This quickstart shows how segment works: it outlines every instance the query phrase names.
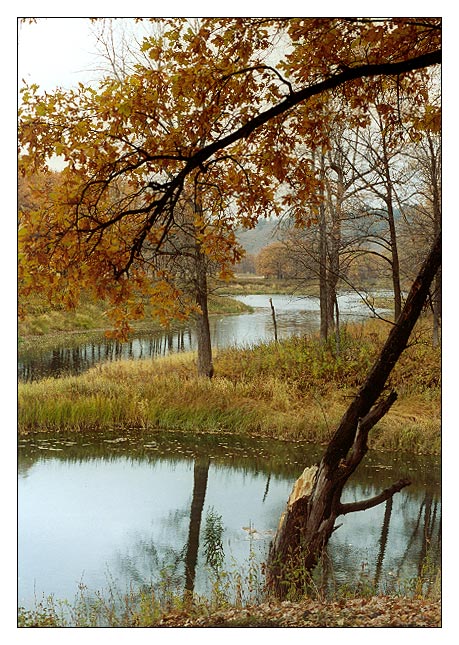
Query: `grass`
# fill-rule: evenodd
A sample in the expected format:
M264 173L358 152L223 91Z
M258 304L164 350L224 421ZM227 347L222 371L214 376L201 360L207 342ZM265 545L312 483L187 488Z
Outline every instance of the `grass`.
M298 338L241 349L230 348L216 353L214 364L216 376L211 380L196 377L195 354L177 354L153 360L118 362L100 365L81 375L19 384L19 432L107 430L123 427L130 428L212 432L224 431L239 434L323 443L328 441L348 404L365 377L383 341L387 328L377 320L363 325L349 326L342 334L339 354L333 342L323 345L316 337ZM420 324L415 337L416 343L406 351L393 373L389 384L399 392L399 400L370 434L370 447L385 450L398 450L429 454L440 454L440 350L432 348L425 335L427 330Z
M438 626L440 620L441 570L428 564L428 571L424 566L417 577L399 581L396 587L382 595L363 573L353 584L330 585L314 578L320 575L321 564L311 578L309 574L307 589L286 603L280 603L270 596L264 586L263 577L255 563L249 563L244 573L224 570L216 572L210 596L205 599L195 594L181 593L176 587L173 592L168 584L123 591L111 579L107 590L91 593L83 584L79 585L74 601L58 600L53 595L36 602L35 607L29 610L20 607L18 613L18 627L213 627L294 627L306 622L305 626L391 626L393 618L398 620L397 626ZM374 617L387 614L386 620L374 624ZM247 594L233 592L243 588L248 590Z

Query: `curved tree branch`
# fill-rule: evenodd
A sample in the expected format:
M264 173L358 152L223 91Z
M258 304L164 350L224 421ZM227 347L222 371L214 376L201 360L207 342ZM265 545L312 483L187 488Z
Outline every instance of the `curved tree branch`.
M384 502L405 487L411 484L411 481L407 479L402 479L383 491L378 495L368 499L357 502L343 504L339 504L337 508L337 515L344 515L350 513L369 509L378 505Z
M252 132L272 119L283 114L297 105L328 90L334 89L350 81L362 78L383 75L396 75L420 69L441 63L441 48L432 52L394 63L368 64L347 69L322 81L293 92L278 104L250 119L247 123L225 137L206 146L196 153L189 161L183 172L187 171L186 174L208 159L216 152L243 138L247 138Z
M168 184L167 188L159 199L154 201L155 205L135 245L125 266L118 271L119 276L128 271L146 236L147 231L161 218L165 227L160 246L173 222L173 215L169 206L175 204L179 197L187 176L197 169L203 167L204 163L219 151L242 139L247 138L256 130L274 118L287 112L296 106L321 93L337 88L348 82L365 77L369 78L380 75L397 75L424 68L441 63L441 48L434 51L405 60L393 63L369 64L349 68L322 81L293 92L277 104L252 118L228 135L205 146L189 157L184 166ZM119 219L124 216L121 212Z

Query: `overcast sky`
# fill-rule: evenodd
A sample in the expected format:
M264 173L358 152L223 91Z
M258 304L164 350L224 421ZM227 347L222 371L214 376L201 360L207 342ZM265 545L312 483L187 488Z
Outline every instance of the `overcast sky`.
M91 22L86 18L48 18L39 20L35 24L21 23L18 28L18 79L20 88L23 79L28 83L33 82L38 83L43 90L52 90L59 85L67 88L82 82L87 82L95 77L96 57L95 39L91 32Z

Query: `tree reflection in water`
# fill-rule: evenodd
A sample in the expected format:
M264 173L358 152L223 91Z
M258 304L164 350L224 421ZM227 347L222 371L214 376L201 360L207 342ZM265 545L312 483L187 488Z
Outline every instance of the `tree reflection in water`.
M199 540L202 515L207 485L209 467L210 463L210 459L196 459L194 465L194 484L190 515L189 529L187 547L185 558L185 592L193 593L196 574L196 568L199 546Z
M27 507L27 516L21 516L21 593L27 603L34 584L26 567L33 563L39 592L54 593L56 584L72 593L74 580L84 568L86 549L92 548L91 523L100 511L108 524L116 528L113 540L104 538L90 574L92 589L103 588L104 571L109 569L122 586L150 590L165 601L195 592L205 596L210 581L206 565L203 515L214 503L224 526L225 565L231 571L246 565L247 537L243 530L249 519L265 536L254 544L257 560L261 564L268 546L270 532L275 529L292 484L301 469L300 463L314 463L321 450L319 446L288 444L260 438L244 439L225 434L199 437L185 436L181 433L155 433L148 437L133 431L132 436L79 436L72 434L56 438L49 435L27 437L20 440L18 465L20 509ZM356 514L335 532L323 564L322 581L325 587L342 584L356 585L365 562L366 582L382 592L396 586L397 580L410 579L426 570L426 561L438 567L441 542L441 493L437 460L425 457L411 457L370 453L367 465L358 471L348 493L348 499L371 496L400 472L412 472L413 483L404 495L387 502L386 506ZM64 561L75 537L75 516L82 536L88 535L88 543L80 541L75 547L77 553L47 587L49 577L47 573L58 559ZM58 539L59 550L46 549L42 535L50 521L56 526L52 539ZM72 490L72 513L64 500L50 507L43 500L60 499L56 491ZM120 503L113 500L113 486L103 486L120 472L124 480L113 479L122 494ZM87 498L88 481L99 483L96 502ZM137 481L155 481L155 490L137 485ZM132 515L133 497L142 514L139 518ZM35 555L36 548L45 549L38 564Z
M121 359L137 359L161 357L169 353L188 351L194 348L194 338L191 330L177 330L179 331L160 332L149 334L124 342L102 338L98 340L79 344L74 347L57 347L47 350L40 350L39 346L28 351L19 352L18 365L18 380L25 382L40 379L50 376L57 377L69 374L80 374L96 364L103 362L109 362Z
M181 595L181 588L185 596L193 596L200 540L200 532L209 471L210 458L195 458L194 463L194 483L189 516L188 537L184 547L180 550L169 548L159 550L153 542L148 543L143 540L137 544L132 558L128 557L121 557L119 563L121 571L141 590L148 590L153 588L154 593L161 589L161 599L164 604L168 604L173 598L174 594ZM179 525L177 514L175 512L173 526ZM186 512L179 512L183 519Z

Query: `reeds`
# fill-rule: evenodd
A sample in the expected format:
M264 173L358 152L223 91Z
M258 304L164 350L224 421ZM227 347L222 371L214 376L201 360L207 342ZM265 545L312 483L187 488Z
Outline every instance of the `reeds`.
M97 366L84 374L19 385L19 432L107 430L121 427L209 432L225 431L293 440L327 442L350 400L362 382L377 353L384 336L381 325L373 323L363 326L357 325L343 331L338 353L333 341L322 345L317 338L295 338L244 349L232 348L218 352L215 357L215 376L212 380L196 377L195 354L178 354L152 360L122 361ZM390 380L399 393L399 399L390 412L371 433L371 445L380 449L438 453L440 446L440 352L426 343L418 342L405 353Z

